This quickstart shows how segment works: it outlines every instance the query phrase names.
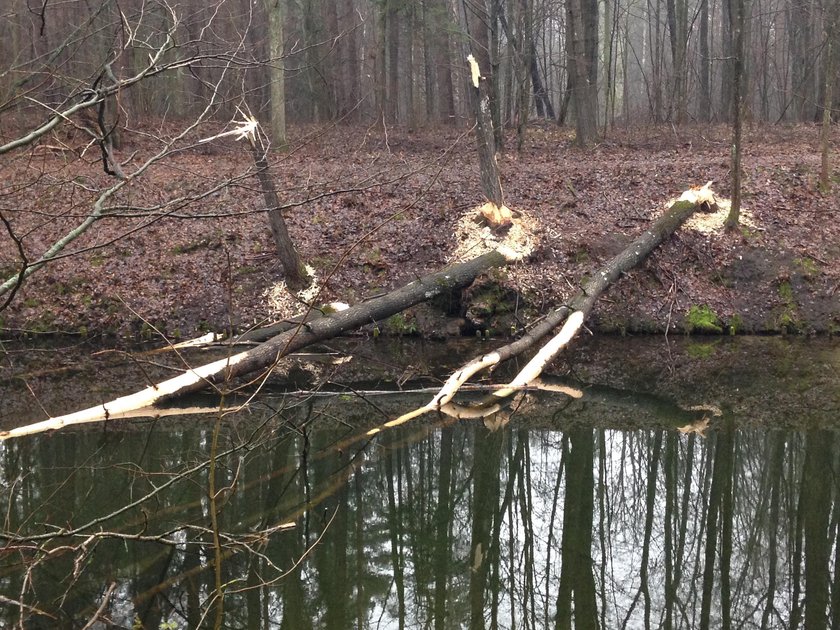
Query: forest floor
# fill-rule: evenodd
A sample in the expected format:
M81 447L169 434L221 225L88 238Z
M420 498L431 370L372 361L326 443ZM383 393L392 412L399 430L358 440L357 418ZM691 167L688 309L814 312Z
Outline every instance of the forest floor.
M209 330L244 329L277 319L271 289L282 277L247 146L228 138L175 152L119 191L114 208L66 251L79 252L52 263L29 278L0 318L2 334L59 333L184 338ZM829 194L818 192L819 129L812 126L755 126L747 131L744 152L744 225L734 233L685 226L640 267L618 281L597 306L589 325L594 330L625 333L717 329L723 332L838 332L840 323L840 179ZM467 292L464 302L449 305L449 319L425 306L389 323L391 332L418 332L436 336L485 329L502 335L561 304L578 290L579 281L621 250L661 212L669 199L710 180L719 196L729 196L729 130L724 127L650 127L615 130L599 146L585 151L572 147L570 131L540 122L530 128L523 149L517 152L513 135L500 159L507 206L537 223L531 259L495 273ZM355 303L442 267L452 260L460 219L482 203L474 141L469 133L449 128L416 130L371 128L292 128L290 152L272 154L272 167L281 199L295 205L285 211L291 235L304 259L326 283L319 300ZM80 140L52 137L33 150L4 156L0 162L0 205L31 256L38 254L90 212L96 191L117 181L103 173L94 147L78 159ZM160 147L153 137L161 130L145 129L128 136L118 153L127 173ZM20 262L14 241L0 234L0 278L13 274Z

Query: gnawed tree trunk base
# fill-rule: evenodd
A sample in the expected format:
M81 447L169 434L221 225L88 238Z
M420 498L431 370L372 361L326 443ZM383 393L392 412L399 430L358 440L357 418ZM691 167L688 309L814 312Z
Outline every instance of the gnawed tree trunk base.
M275 336L257 347L199 367L130 395L74 413L46 420L0 433L0 441L70 426L133 416L138 409L153 407L157 403L209 387L222 391L235 378L267 370L288 354L398 313L416 304L469 284L482 272L511 262L517 258L495 250L468 261L428 275L388 294L334 314L309 321ZM500 400L525 387L540 375L544 368L578 332L600 296L620 275L636 266L677 229L699 208L715 205L715 198L708 185L702 188L688 191L670 205L667 211L629 246L600 269L568 303L553 312L521 338L467 364L451 375L444 386L428 404L370 431L371 435L431 411L450 409L455 416L477 415L455 407L448 407L459 388L478 372L492 367L531 348L561 324L561 329L508 385L492 393L482 407L490 409Z

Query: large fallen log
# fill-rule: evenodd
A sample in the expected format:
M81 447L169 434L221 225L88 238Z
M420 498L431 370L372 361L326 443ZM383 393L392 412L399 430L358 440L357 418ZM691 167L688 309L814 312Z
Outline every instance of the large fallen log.
M0 441L80 424L116 419L163 401L210 387L218 387L238 377L271 368L282 358L307 346L393 315L409 307L470 283L482 272L518 259L515 253L500 248L436 273L430 274L388 294L327 316L303 323L274 337L257 347L199 367L130 395L74 413L53 418L0 433ZM370 434L407 421L424 413L448 407L459 388L475 373L494 366L533 347L559 325L563 324L562 330L546 344L511 383L490 395L496 401L524 387L541 373L545 366L576 334L601 294L625 272L637 265L696 211L702 207L715 205L715 198L708 185L687 191L648 229L584 283L580 292L567 304L557 309L520 339L467 364L455 372L428 404L369 432Z
M641 263L655 248L671 235L699 209L711 210L717 207L717 202L708 182L704 187L688 190L678 199L670 203L667 211L627 247L597 271L568 303L553 311L539 324L515 341L469 362L454 372L439 391L427 404L371 430L369 435L396 426L429 412L440 411L459 417L477 417L489 415L499 410L498 402L526 386L540 375L545 367L576 334L604 291L624 273ZM479 404L479 410L462 408L451 402L461 386L477 373L489 369L532 348L560 324L562 329L549 340L508 385L495 391Z
M282 358L309 345L335 337L343 333L389 317L419 303L468 285L481 273L491 268L505 265L515 259L512 255L496 250L423 277L385 295L359 304L342 311L301 324L295 328L281 333L255 348L187 371L180 375L151 386L140 391L84 410L1 432L0 441L80 424L116 419L136 410L208 387L217 387L238 377L271 368Z

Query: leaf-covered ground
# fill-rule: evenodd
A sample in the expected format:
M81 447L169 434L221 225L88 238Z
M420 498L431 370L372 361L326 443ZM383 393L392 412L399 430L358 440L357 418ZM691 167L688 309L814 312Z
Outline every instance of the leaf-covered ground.
M282 277L247 146L227 139L175 152L118 193L106 216L66 250L69 254L33 275L0 317L7 334L39 332L154 334L152 326L171 337L187 337L204 330L241 329L276 318L270 290ZM740 331L836 331L840 326L840 180L829 194L818 192L818 128L799 126L750 129L744 151L744 206L750 219L737 233L684 228L641 266L619 281L596 308L591 327L611 331L659 331L708 326ZM728 197L729 131L724 127L618 129L593 150L572 148L568 132L551 125L534 125L521 153L510 147L500 157L507 206L535 222L538 244L529 261L495 274L453 310L473 321L444 326L421 309L403 330L455 331L477 325L503 333L559 304L575 292L582 277L593 272L647 226L670 198L712 179L717 193ZM292 151L271 156L280 198L294 205L286 211L290 232L304 258L326 282L320 300L361 301L444 265L454 256L459 219L482 202L472 136L462 131L335 127L292 129ZM31 260L89 213L98 191L116 182L103 172L94 148L78 159L80 141L50 137L33 150L0 157L0 205ZM127 173L160 148L157 129L129 135L119 154ZM21 264L16 246L5 232L0 237L0 269L4 280Z

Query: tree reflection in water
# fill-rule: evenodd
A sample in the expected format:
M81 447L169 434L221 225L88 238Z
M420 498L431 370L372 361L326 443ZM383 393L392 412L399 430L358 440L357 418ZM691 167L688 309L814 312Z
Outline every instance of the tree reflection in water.
M309 423L225 428L215 486L225 489L219 511L225 628L552 628L836 628L840 622L838 464L834 432L822 429L794 432L739 429L724 421L707 439L661 430L627 432L577 427L566 432L513 428L494 432L475 424L405 427L361 440L348 430ZM177 428L55 434L1 445L3 544L0 560L0 626L31 628L77 628L96 617L100 627L153 628L205 627L213 620L214 575L205 462L209 430Z

